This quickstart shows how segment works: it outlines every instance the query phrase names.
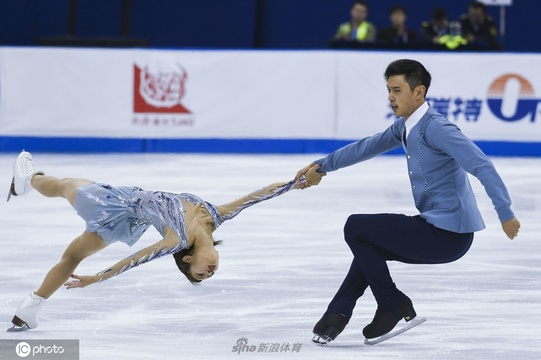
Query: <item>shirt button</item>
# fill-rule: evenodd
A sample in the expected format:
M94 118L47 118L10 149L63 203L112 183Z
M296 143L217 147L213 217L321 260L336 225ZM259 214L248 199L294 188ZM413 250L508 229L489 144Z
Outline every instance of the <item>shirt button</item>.
M412 158L411 157L408 153L407 158L408 159Z
M413 172L410 170L409 173L411 176Z
M415 189L416 187L414 184L412 188Z

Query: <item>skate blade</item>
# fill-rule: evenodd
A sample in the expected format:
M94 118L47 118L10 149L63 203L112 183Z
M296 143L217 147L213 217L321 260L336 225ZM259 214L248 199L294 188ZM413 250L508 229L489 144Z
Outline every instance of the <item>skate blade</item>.
M426 318L416 318L408 322L407 325L395 331L386 334L381 336L381 337L373 339L365 339L364 344L367 345L373 345L377 344L394 337L403 333L417 326L426 321Z
M319 335L315 335L312 340L314 343L320 346L326 346L332 339L329 338L329 337L322 335L324 336Z
M14 178L13 176L12 180L8 194L7 201L5 202L9 202L9 201L11 197L13 193L14 195Z
M14 325L10 328L7 329L6 332L23 332L28 330L30 329L26 324L22 327L21 327Z

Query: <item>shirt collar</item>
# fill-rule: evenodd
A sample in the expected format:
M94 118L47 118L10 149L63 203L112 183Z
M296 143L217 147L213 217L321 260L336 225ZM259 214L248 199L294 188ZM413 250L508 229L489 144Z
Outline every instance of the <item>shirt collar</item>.
M429 107L427 102L425 101L418 109L414 111L410 117L405 121L406 129L406 136L410 134L411 129L416 125L425 114L428 110Z

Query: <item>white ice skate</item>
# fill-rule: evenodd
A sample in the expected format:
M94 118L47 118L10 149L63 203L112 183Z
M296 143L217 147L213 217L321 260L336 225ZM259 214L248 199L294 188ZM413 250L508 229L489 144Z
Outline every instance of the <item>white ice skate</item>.
M36 174L44 174L41 171L35 172L33 167L32 156L30 153L23 150L19 155L16 160L13 166L13 176L11 185L7 200L8 202L13 194L15 196L20 196L26 194L32 190L31 181L32 176Z
M17 309L14 317L12 321L14 325L13 327L8 329L7 332L23 331L36 328L39 325L38 320L38 313L44 303L46 298L41 297L32 292L21 302Z

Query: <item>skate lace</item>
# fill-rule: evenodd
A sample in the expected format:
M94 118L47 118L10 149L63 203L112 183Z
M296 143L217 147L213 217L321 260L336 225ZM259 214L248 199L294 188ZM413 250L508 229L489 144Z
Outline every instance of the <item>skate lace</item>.
M33 173L33 167L32 158L28 157L25 157L21 163L21 172L26 176L27 176Z

